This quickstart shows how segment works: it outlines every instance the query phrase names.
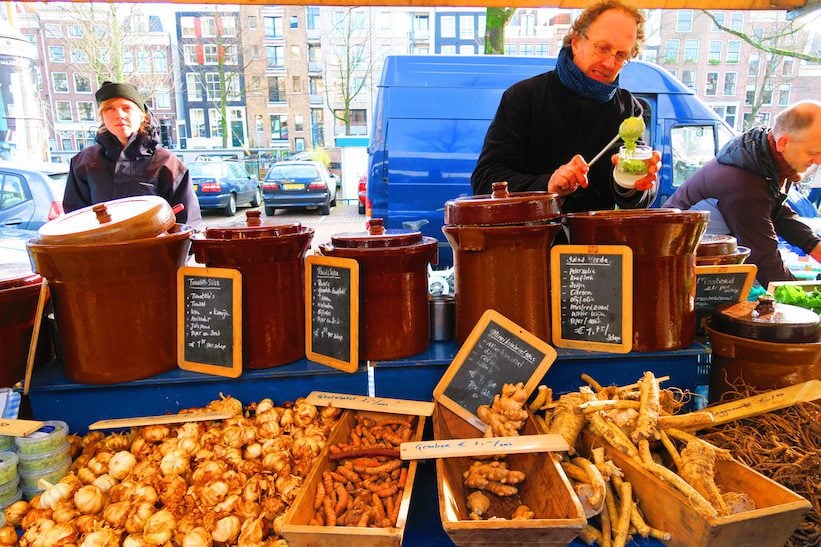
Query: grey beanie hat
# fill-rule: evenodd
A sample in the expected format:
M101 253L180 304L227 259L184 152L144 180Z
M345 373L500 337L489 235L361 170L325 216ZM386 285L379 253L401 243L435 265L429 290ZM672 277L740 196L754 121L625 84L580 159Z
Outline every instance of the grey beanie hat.
M99 106L103 101L115 98L124 98L133 102L138 105L141 110L145 112L146 108L144 99L134 85L127 83L118 83L109 81L105 81L94 95Z

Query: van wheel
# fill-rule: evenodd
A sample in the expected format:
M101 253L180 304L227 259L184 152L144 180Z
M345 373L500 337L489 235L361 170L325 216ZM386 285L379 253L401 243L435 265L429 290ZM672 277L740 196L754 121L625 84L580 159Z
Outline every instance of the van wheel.
M265 206L265 215L268 216L274 216L275 214L276 209L273 207L269 206Z
M231 217L235 215L237 210L237 204L236 197L234 194L230 194L228 202L224 209L224 216Z
M330 214L330 204L326 204L319 207L320 215L321 215L325 216Z

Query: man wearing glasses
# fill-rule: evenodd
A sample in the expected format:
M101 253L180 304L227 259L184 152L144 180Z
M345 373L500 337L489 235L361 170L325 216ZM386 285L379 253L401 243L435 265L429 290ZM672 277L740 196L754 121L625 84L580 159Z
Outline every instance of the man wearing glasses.
M509 191L548 191L564 196L563 212L573 212L621 208L649 207L655 197L660 154L654 150L648 175L637 182L634 189L622 188L613 181L611 161L599 161L590 166L585 159L592 159L618 134L619 124L628 117L642 115L642 107L629 91L618 87L618 77L622 68L637 55L644 36L644 17L641 12L616 0L606 0L586 9L575 21L564 41L554 70L517 83L506 90L486 135L482 150L471 178L473 193L489 194L493 182L507 181Z

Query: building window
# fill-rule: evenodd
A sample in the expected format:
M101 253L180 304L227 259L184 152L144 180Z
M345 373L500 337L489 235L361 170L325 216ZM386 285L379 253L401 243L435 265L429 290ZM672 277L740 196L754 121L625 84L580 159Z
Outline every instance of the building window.
M55 105L56 119L59 121L72 121L71 103L68 101L55 101Z
M475 45L471 44L462 44L458 46L458 51L460 55L471 55L476 53L476 49Z
M736 94L737 76L737 72L727 72L724 76L724 82L723 95L728 96L733 96Z
M221 27L220 32L220 36L227 37L234 37L237 35L236 30L236 17L229 15L225 15L220 18Z
M203 109L199 108L193 108L189 110L191 126L191 137L206 137L205 113Z
M227 65L239 65L239 60L238 49L236 44L228 44L223 46L223 63Z
M537 44L535 48L535 55L541 57L545 57L549 56L549 44Z
M709 51L708 62L711 64L716 64L720 63L721 59L722 49L722 42L718 40L711 40L709 43Z
M149 23L149 32L162 32L163 30L161 21L159 16L153 15L149 15L148 19Z
M294 93L301 93L303 92L302 85L302 80L300 76L293 76L292 79L292 88Z
M281 16L277 16L273 17L264 17L264 31L265 37L270 38L281 38L283 35L283 24Z
M714 20L711 25L711 32L721 32L722 30L718 25L724 25L725 17L725 13L713 13Z
M221 98L222 92L222 81L219 73L205 73L205 86L208 100L212 100Z
M758 125L763 127L767 127L770 125L771 113L769 112L759 112L757 117L758 121Z
M309 44L307 48L307 55L309 63L315 63L319 61L319 57L320 47L315 45L311 45Z
M89 77L75 73L74 76L74 82L75 92L80 93L91 93L91 82Z
M740 57L741 42L737 40L732 40L727 42L727 50L726 63L739 63Z
M171 101L170 98L171 96L169 88L165 86L158 86L156 90L156 107L159 109L170 109L171 105Z
M190 16L180 17L180 24L182 37L187 38L192 38L196 37L196 29L195 18Z
M45 29L45 34L47 38L54 38L62 36L62 29L60 23L47 23L44 25Z
M168 72L168 66L166 52L161 50L154 50L152 53L153 58L154 72L162 74Z
M750 55L748 67L748 76L756 76L759 71L760 57L758 53L754 53Z
M301 57L301 47L299 44L295 44L290 46L290 49L292 58L297 58L297 59Z
M66 151L73 150L72 132L68 131L58 131L58 137L60 141L61 150Z
M707 72L706 76L705 87L705 95L710 96L714 96L717 94L718 80L718 72Z
M693 31L692 30L693 13L692 10L679 10L675 13L677 14L676 28L676 32L682 32L684 33Z
M317 77L311 76L309 79L309 94L314 95L320 95L322 91L322 81L321 77Z
M696 85L695 82L695 70L682 70L681 80L684 85L694 90Z
M77 101L77 108L80 121L93 121L95 118L95 112L94 103L90 101Z
M134 72L133 61L133 57L131 51L123 52L121 57L123 70L124 73L129 73Z
M523 44L521 47L521 55L526 56L532 56L533 54L533 46L529 44Z
M294 130L297 131L303 131L304 129L304 125L303 116L299 114L295 114L294 117Z
M782 62L782 76L792 76L794 69L794 58L784 58Z
M459 16L459 38L465 40L469 40L475 38L474 18L471 14L466 16Z
M700 45L699 40L693 39L685 39L684 54L684 63L696 63L698 60Z
M53 72L52 75L53 88L54 92L59 93L69 93L69 87L67 75L65 72Z
M507 55L516 55L517 53L517 47L515 44L509 43L505 43L504 48L504 54Z
M284 66L284 46L266 46L266 64L267 68L276 68Z
M310 6L306 8L306 25L307 29L312 30L319 29L319 20L320 14L319 7L314 6Z
M672 39L665 42L664 59L664 63L673 63L678 62L680 42L678 39Z
M334 131L335 135L343 135L347 134L354 135L363 135L367 134L366 121L367 119L366 110L362 109L349 109L349 121L350 133L346 133L344 122L337 118L342 118L344 114L344 110L335 110Z
M203 64L208 65L217 65L219 60L218 55L218 47L215 45L203 45Z
M211 137L222 137L222 117L220 111L217 109L212 108L208 110L209 128L210 133L209 133Z
M257 16L248 16L247 20L248 28L252 30L256 29L257 27Z
M743 28L743 17L744 17L743 13L736 12L731 14L729 28L733 30L741 32Z
M48 57L50 62L65 63L66 60L65 55L65 49L61 46L48 46Z
M271 132L271 140L288 140L287 114L270 114Z
M67 32L68 36L72 38L80 38L84 36L83 30L81 26L72 24L67 25Z
M761 105L772 105L773 95L773 83L768 83L763 86L762 92L762 100Z
M214 17L200 17L201 29L201 37L217 37L217 32L216 21Z
M441 54L452 55L456 54L456 46L454 45L442 45L440 50ZM506 52L507 54L507 49Z
M151 72L150 52L145 50L138 50L136 54L136 72L142 74L146 74Z
M78 64L88 64L88 54L85 50L76 48L71 48L71 62Z
M268 102L285 102L286 98L285 83L285 77L277 76L275 77L268 77Z
M737 113L737 106L733 105L728 105L725 111L724 118L728 125L734 128L736 123Z
M292 29L298 29L299 27L299 20L298 16L290 16L289 23L289 28Z
M779 86L778 97L778 106L786 107L790 104L791 84L782 84Z
M753 84L748 84L745 89L745 105L750 106L754 105L756 86ZM746 121L745 124L746 127Z
M185 64L191 66L200 64L197 58L197 45L185 44L183 47L183 58Z
M442 38L455 38L456 20L455 16L449 15L445 16L443 15L440 19L440 30Z
M188 73L186 76L186 91L189 101L203 101L202 85L198 74L194 73Z
M295 151L300 152L304 151L305 149L305 139L302 137L299 137L295 138L294 143Z

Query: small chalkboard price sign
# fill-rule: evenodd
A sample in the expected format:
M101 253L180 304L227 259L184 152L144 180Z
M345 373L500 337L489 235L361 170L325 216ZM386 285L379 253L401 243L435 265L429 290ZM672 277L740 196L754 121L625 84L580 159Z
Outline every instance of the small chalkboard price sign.
M630 247L618 245L556 245L551 250L551 307L553 344L558 347L628 354L632 348L632 337L633 257Z
M720 304L745 300L750 291L757 272L757 267L752 264L736 264L732 265L696 266L696 286L695 307L697 314L701 316L709 314Z
M434 390L434 399L451 410L482 431L487 427L475 414L479 406L492 403L494 395L501 393L504 384L523 383L529 397L558 355L551 346L494 310L489 309L482 316L448 368Z
M359 324L359 266L356 260L315 255L306 257L306 352L308 359L351 373L358 370Z
M177 272L178 316L178 364L181 369L234 378L240 377L242 371L242 285L240 271L222 268L182 267Z

